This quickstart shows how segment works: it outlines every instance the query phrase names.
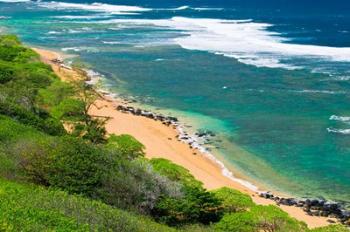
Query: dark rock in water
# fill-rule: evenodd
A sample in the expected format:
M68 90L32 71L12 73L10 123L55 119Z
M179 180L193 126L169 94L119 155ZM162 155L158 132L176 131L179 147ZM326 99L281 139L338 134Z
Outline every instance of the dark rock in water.
M303 211L308 212L310 212L310 207L306 205L304 205L303 210Z
M289 206L296 205L297 203L295 199L293 198L282 198L277 202L280 204Z
M303 200L299 201L298 202L296 205L298 207L303 207L305 203L305 201L301 201Z
M263 192L258 195L263 198L270 199L274 201L279 205L283 205L294 206L302 208L305 213L311 216L317 216L328 217L336 219L341 223L345 225L350 226L350 211L344 209L340 203L328 202L323 199L311 199L299 200L292 198L283 198L276 196L269 192ZM330 220L336 222L335 220L329 219Z
M175 117L171 117L169 116L168 118L169 120L174 122L178 122L178 119Z
M263 192L259 194L259 196L267 199L273 199L274 195L272 193L268 192Z
M135 115L141 115L142 114L142 110L140 109L138 109L135 111Z
M207 130L200 130L195 134L199 137L214 137L215 135L215 133L211 131Z
M320 216L327 217L328 217L330 213L328 212L330 211L322 211L320 215Z

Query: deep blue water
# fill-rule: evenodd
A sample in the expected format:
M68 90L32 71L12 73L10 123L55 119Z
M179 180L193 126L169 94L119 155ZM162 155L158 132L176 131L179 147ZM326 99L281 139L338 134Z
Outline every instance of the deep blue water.
M103 1L104 5L86 1L68 1L75 4L64 4L60 2L40 2L0 3L0 16L7 17L0 20L3 31L17 33L27 44L51 48L78 55L74 60L82 62L105 76L103 83L109 89L123 95L134 96L142 103L168 111L191 123L198 129L205 128L215 131L218 136L211 148L215 154L227 164L244 173L252 181L257 180L270 189L291 193L298 196L322 197L350 202L350 13L350 1L302 1L282 0L265 1L261 0L203 1L155 1L123 0L119 1Z

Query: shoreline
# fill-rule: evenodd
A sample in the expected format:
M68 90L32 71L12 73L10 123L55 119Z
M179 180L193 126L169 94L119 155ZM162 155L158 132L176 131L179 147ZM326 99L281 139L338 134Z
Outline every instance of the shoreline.
M164 158L169 160L188 169L195 178L203 182L205 188L210 190L222 187L229 187L250 195L253 200L256 204L267 205L271 204L277 205L291 216L298 220L303 221L311 228L325 226L330 224L328 217L313 216L306 214L302 208L293 206L289 206L282 204L277 204L273 198L265 193L259 192L257 187L245 186L244 182L249 183L243 179L235 178L231 171L226 168L222 162L217 159L211 154L212 158L204 151L195 146L191 147L179 139L181 135L175 125L165 125L162 121L130 113L123 112L117 110L118 106L131 106L121 99L111 97L100 91L101 99L96 100L95 105L90 111L90 115L108 117L110 118L106 125L106 129L109 134L130 134L145 145L146 158ZM81 78L81 75L73 70L53 62L51 60L65 58L60 53L52 51L36 48L32 48L41 56L41 60L52 67L55 73L64 81L68 81ZM225 176L224 169L229 172Z

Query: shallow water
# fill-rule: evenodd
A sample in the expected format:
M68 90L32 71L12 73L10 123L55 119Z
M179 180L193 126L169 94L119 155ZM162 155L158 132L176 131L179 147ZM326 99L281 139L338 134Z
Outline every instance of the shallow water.
M192 124L198 129L203 128L212 130L218 135L214 144L220 148L215 150L226 163L269 188L299 196L320 197L350 202L350 118L349 96L350 80L350 28L349 3L345 1L333 1L331 5L321 0L318 6L299 1L272 1L262 4L257 1L203 1L189 5L180 1L117 1L129 7L106 1L110 5L50 2L0 3L0 15L5 17L0 22L4 31L17 33L26 43L55 49L80 56L74 60L84 63L105 76L104 83L109 89L127 96L134 96L142 103L170 111Z

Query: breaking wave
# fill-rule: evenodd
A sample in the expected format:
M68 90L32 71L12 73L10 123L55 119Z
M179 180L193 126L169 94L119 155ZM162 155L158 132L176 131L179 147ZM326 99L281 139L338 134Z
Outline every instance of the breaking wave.
M180 32L178 36L171 40L185 49L205 51L234 58L243 63L260 67L294 69L303 68L292 64L291 59L300 57L333 61L350 62L350 48L345 48L285 43L288 39L284 38L281 34L269 30L272 24L254 22L250 19L246 20L230 20L199 18L174 17L170 19L161 19L157 20L147 19L116 19L102 21L106 23L121 25L142 25L145 27L154 26L170 30L174 30Z

